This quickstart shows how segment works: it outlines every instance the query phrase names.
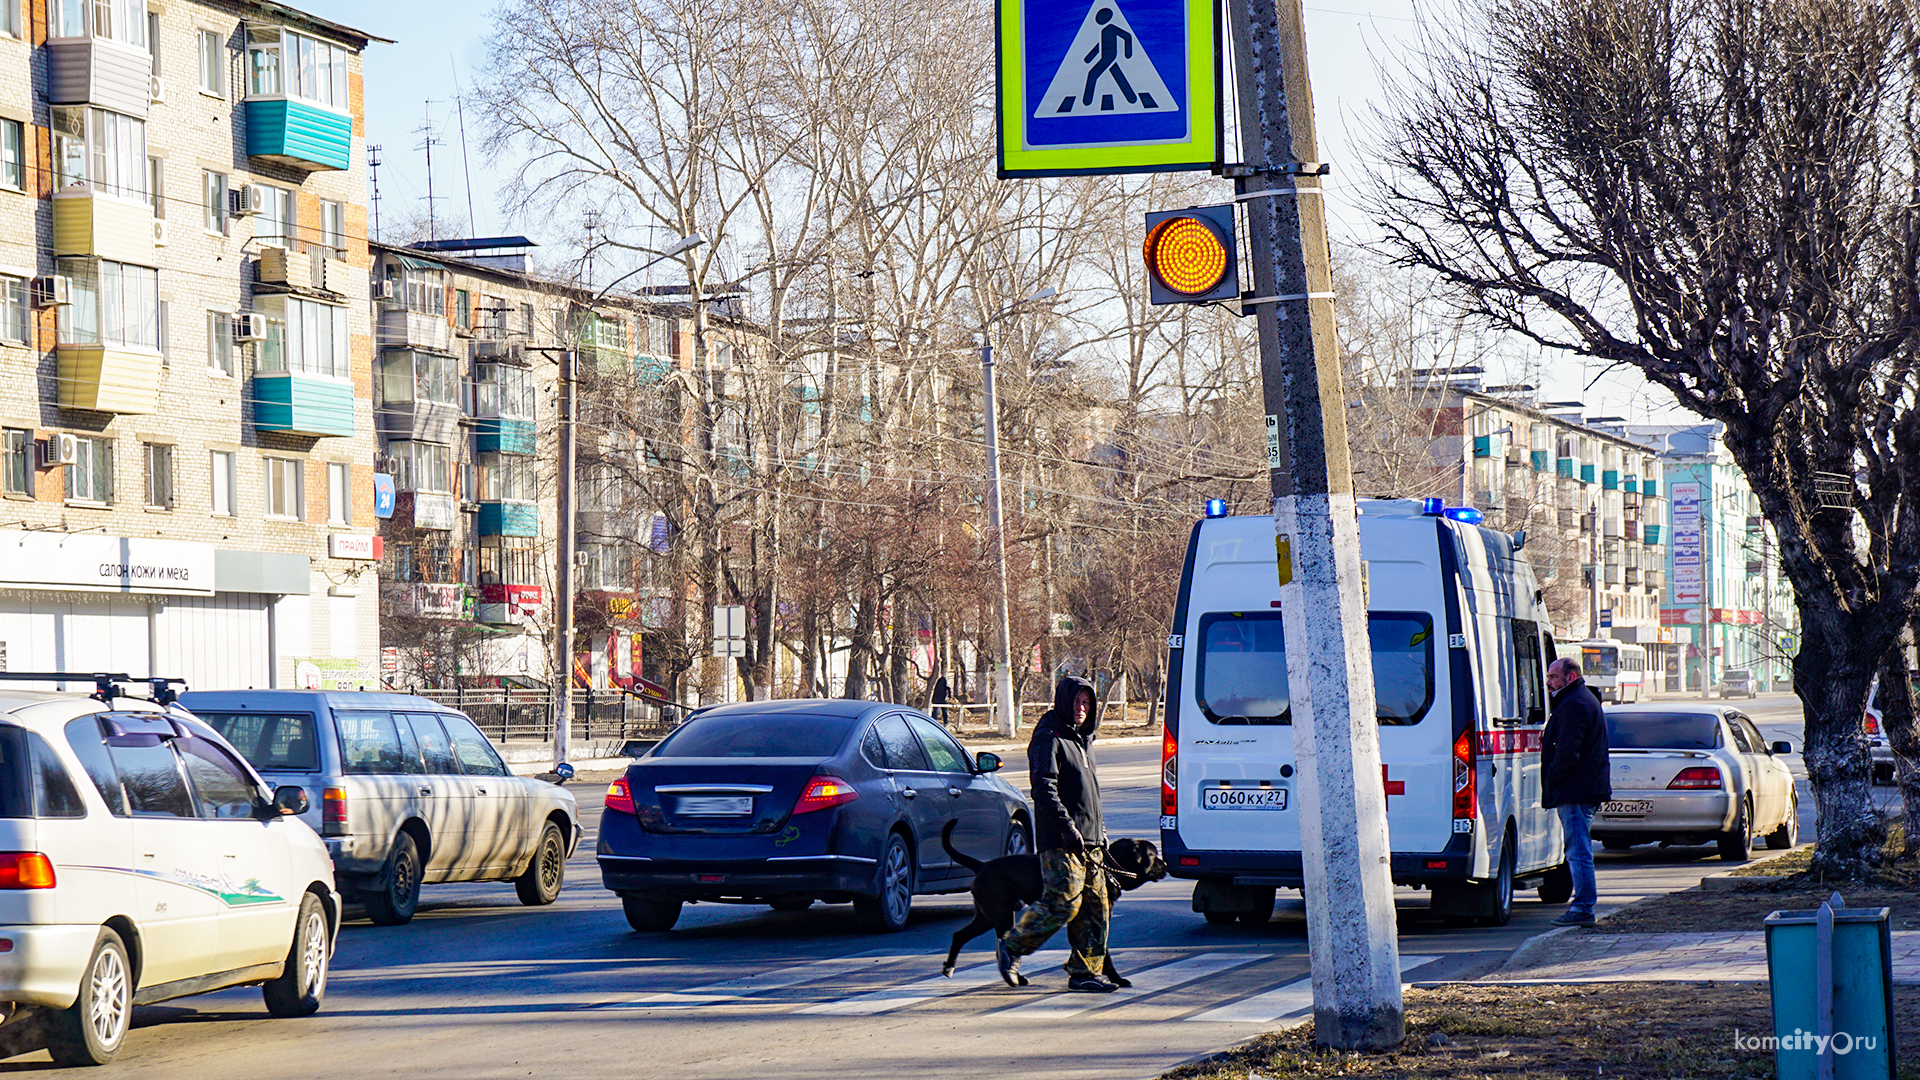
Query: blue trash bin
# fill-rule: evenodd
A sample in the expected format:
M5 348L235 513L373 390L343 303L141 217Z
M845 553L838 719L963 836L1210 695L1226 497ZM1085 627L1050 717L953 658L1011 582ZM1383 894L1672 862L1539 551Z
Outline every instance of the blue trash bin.
M1815 911L1776 911L1764 920L1774 1026L1776 1067L1779 1080L1892 1080L1897 1063L1894 1042L1889 910L1885 908L1848 909L1838 893Z

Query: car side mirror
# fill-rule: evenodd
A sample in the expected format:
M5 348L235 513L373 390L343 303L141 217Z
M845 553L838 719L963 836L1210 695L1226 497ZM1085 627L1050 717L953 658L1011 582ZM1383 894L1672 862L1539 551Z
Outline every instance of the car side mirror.
M562 786L576 775L576 770L570 763L562 762L556 765L552 771L553 783L558 786Z
M306 790L299 786L289 785L279 787L275 790L271 804L273 810L283 816L297 816L305 813L310 806Z
M1786 755L1792 753L1792 747L1789 742L1782 740L1780 741L1775 741L1770 744L1770 753L1777 755Z
M980 752L976 758L976 771L980 773L989 773L997 771L1003 767L1003 762L997 754L990 752Z

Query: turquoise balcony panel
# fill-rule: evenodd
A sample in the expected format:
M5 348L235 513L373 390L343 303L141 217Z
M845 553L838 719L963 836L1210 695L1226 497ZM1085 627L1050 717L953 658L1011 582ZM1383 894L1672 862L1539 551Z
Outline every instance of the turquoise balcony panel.
M1647 524L1642 527L1642 538L1645 545L1656 546L1660 544L1662 539L1663 526L1658 524Z
M1551 460L1550 452L1546 451L1536 450L1531 452L1531 464L1534 472L1546 472L1550 468Z
M1475 457L1491 457L1492 436L1474 436L1473 447L1473 453Z
M1568 457L1557 458L1556 472L1559 477L1571 479L1575 477L1575 460Z
M322 437L351 437L355 431L355 402L353 386L349 380L296 372L260 372L254 376L255 424L256 430Z
M537 506L532 502L484 502L479 504L478 533L482 536L502 536L531 537L537 535L538 527Z
M1580 468L1579 478L1583 484L1594 484L1596 477L1596 467L1591 464L1582 464Z
M1623 490L1628 493L1638 493L1639 489L1639 482L1637 477L1633 476L1629 476L1623 479L1622 486Z
M1604 490L1618 490L1620 486L1620 473L1616 470L1605 470L1602 475L1602 485Z
M288 97L250 98L245 103L246 145L247 155L306 170L347 170L351 164L353 117Z
M535 450L535 426L532 421L494 418L480 418L475 421L475 452L489 453L533 454Z
M1657 489L1658 485L1657 481L1653 479L1643 479L1641 483L1641 491L1643 495L1649 498L1659 497Z

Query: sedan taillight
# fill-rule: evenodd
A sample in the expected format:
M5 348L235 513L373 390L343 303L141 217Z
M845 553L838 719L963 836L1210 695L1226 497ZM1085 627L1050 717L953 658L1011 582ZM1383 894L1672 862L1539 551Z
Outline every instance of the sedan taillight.
M622 777L615 780L610 786L605 797L605 808L629 814L635 814L636 810L627 779Z
M36 852L2 852L0 856L0 890L41 889L52 889L56 883L54 869L50 860L46 855Z
M1866 713L1864 716L1864 728L1867 735L1877 735L1880 730L1880 721L1873 713Z
M1669 783L1668 789L1720 789L1724 786L1721 773L1717 768L1708 766L1697 766L1680 770Z
M799 815L829 808L853 801L859 797L852 785L843 780L827 775L818 775L809 780L793 808L792 815Z

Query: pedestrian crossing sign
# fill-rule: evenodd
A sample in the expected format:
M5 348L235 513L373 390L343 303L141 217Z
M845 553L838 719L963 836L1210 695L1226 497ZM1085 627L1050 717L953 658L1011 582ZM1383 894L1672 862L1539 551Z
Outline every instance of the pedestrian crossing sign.
M1216 165L1220 140L1217 10L1211 0L998 0L999 114L1000 176L1005 177L1208 169Z

